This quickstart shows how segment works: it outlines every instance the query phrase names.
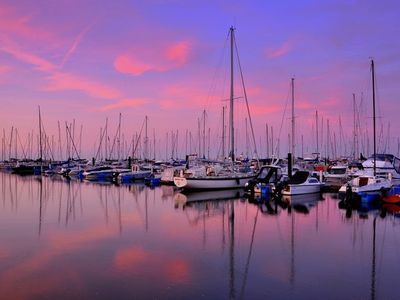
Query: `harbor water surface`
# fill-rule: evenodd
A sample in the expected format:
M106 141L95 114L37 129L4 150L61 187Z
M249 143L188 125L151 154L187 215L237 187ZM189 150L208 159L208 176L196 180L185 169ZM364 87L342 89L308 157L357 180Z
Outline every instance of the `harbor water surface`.
M363 207L357 210L344 210L339 208L340 201L335 194L311 195L290 199L292 206L279 206L272 203L254 204L243 198L239 190L182 194L170 186L149 188L141 183L121 186L66 180L60 177L18 176L0 172L0 294L2 299L263 299L398 299L396 289L400 275L400 218L396 217L396 207L379 208Z

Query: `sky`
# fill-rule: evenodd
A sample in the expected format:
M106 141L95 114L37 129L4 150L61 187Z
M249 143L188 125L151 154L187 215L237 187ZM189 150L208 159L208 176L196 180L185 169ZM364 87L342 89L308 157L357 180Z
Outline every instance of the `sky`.
M0 0L0 129L8 144L12 127L17 128L20 138L18 151L21 156L21 145L28 149L28 134L38 133L38 105L41 109L43 125L47 135L58 142L58 121L62 129L61 147L65 157L65 124L75 123L75 141L84 157L94 156L107 118L109 138L112 142L118 125L118 115L122 114L121 130L127 152L133 137L139 132L147 115L149 138L155 137L156 156L162 158L171 155L171 132L178 133L178 152L181 156L190 148L194 153L198 132L198 121L206 109L207 153L209 148L212 157L221 152L222 106L228 106L229 90L229 28L233 25L258 151L262 156L267 153L266 124L274 130L275 146L279 137L280 154L287 152L290 127L290 79L295 78L296 153L306 155L316 150L315 125L315 110L323 121L324 136L319 137L319 148L326 148L327 119L330 125L330 148L337 147L336 152L351 153L353 130L353 92L356 96L360 131L359 150L371 152L372 131L371 58L375 61L376 68L379 150L397 154L400 107L398 103L400 73L400 21L398 17L400 4L396 1L238 1L142 0L119 1L97 0L46 0L16 1ZM237 153L246 152L246 144L251 144L251 138L246 139L246 106L237 62L235 62L235 120ZM192 141L186 142L186 132L192 136ZM82 140L78 133L82 126Z

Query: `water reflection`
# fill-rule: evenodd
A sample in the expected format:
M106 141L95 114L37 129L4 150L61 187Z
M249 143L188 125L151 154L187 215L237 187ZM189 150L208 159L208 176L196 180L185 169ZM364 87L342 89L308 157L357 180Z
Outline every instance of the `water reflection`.
M390 287L397 283L399 258L397 254L400 244L399 209L388 205L351 207L345 205L333 194L298 196L276 200L247 202L240 190L183 194L168 185L150 189L141 184L123 185L119 186L75 181L66 181L58 177L21 177L0 172L0 293L4 299L58 298L116 298L120 299L143 298L220 298L243 299L277 298L281 299L308 298L395 299Z

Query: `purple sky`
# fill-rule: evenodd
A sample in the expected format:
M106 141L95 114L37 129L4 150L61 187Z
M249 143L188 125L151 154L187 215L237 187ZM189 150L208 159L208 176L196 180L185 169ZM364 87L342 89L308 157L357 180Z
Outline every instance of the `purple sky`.
M400 40L399 4L395 1L280 1L191 1L183 0L103 1L97 0L69 1L4 1L0 2L0 129L4 128L8 139L12 125L18 128L23 145L29 132L38 131L37 109L40 104L47 134L58 139L57 121L70 123L75 118L77 128L83 125L82 149L84 156L93 156L96 142L108 116L109 132L112 140L118 121L118 114L122 112L122 129L125 140L130 141L134 133L139 132L146 114L149 118L149 130L153 139L153 127L156 134L156 156L165 157L166 132L179 130L179 152L184 153L186 129L197 137L197 121L203 109L207 110L207 126L211 132L211 152L215 154L220 149L222 106L229 104L221 100L229 98L228 56L226 40L230 25L236 26L237 44L244 74L259 153L266 153L265 124L273 125L276 139L283 118L281 134L281 154L287 151L289 127L289 106L285 117L283 114L289 91L290 78L295 76L296 96L296 153L301 154L301 135L304 135L304 153L315 152L314 116L316 108L325 121L329 118L332 142L335 134L338 148L340 139L339 118L341 118L347 154L351 152L351 139L353 124L352 93L356 94L360 106L360 128L371 130L371 102L370 57L374 57L376 65L379 124L378 131L381 151L396 153L400 110L397 100L399 94ZM245 105L242 99L237 101L236 120L239 153L245 151ZM236 96L243 96L236 71ZM336 152L345 152L342 144ZM364 153L368 148L364 137ZM390 135L390 143L385 142Z

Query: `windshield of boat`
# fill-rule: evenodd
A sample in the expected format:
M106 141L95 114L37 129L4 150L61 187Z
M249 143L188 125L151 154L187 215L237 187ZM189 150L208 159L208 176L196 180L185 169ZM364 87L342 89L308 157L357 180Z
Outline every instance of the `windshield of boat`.
M400 174L400 158L399 160L396 156L396 158L394 158L394 164L393 162L394 168L398 174L399 172Z
M260 172L257 177L259 179L265 179L267 176L271 169L267 167L265 167L261 169Z
M333 168L329 170L329 174L336 175L341 175L346 173L346 168Z

